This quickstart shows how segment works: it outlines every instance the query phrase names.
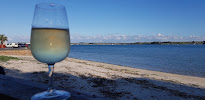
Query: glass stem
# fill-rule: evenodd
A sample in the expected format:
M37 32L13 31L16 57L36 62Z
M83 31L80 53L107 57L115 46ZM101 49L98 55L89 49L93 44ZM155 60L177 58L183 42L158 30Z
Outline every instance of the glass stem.
M49 73L48 74L49 79L48 86L48 92L51 93L55 90L53 87L53 78L54 68L54 64L48 64Z

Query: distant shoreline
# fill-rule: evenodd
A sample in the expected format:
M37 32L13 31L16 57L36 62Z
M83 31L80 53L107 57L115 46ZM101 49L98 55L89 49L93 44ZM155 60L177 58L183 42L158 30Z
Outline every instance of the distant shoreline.
M165 41L163 42L157 41L153 42L140 42L126 43L121 42L123 43L99 43L95 42L97 43L93 42L87 42L73 43L69 43L72 45L145 45L143 44L148 45L154 45L152 44L157 45L155 44L160 45L194 45L205 44L205 41L189 41L179 42ZM29 45L30 47L30 43L28 43Z
M71 43L71 45L141 45L146 44L151 45L155 44L162 45L181 45L194 44L192 45L201 44L205 44L205 41L198 41L184 42L172 42L166 41L168 42L142 42L128 43L83 43L85 42L79 43Z

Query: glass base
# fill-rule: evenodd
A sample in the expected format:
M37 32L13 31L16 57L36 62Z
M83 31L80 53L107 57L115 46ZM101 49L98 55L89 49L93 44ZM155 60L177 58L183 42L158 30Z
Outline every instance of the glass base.
M47 92L49 91L43 91L45 92L38 93L31 97L31 100L66 100L70 97L70 93L66 91L60 90L55 90L51 93Z

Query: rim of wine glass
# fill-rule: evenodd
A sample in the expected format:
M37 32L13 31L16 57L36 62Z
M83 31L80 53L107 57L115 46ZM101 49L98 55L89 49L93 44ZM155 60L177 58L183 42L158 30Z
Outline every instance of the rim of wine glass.
M36 3L36 8L44 9L49 10L60 10L65 9L65 6L59 4L53 3L38 3L37 5ZM54 6L55 6L55 7L54 8ZM56 8L56 6L57 6L57 7Z

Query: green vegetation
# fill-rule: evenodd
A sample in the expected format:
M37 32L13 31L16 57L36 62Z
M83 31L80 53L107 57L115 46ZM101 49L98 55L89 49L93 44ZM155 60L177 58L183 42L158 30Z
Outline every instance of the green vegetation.
M5 35L0 35L0 39L1 43L2 46L4 42L9 40L8 39Z
M5 62L10 60L13 59L19 60L19 58L15 57L2 56L0 56L0 61L1 61Z

